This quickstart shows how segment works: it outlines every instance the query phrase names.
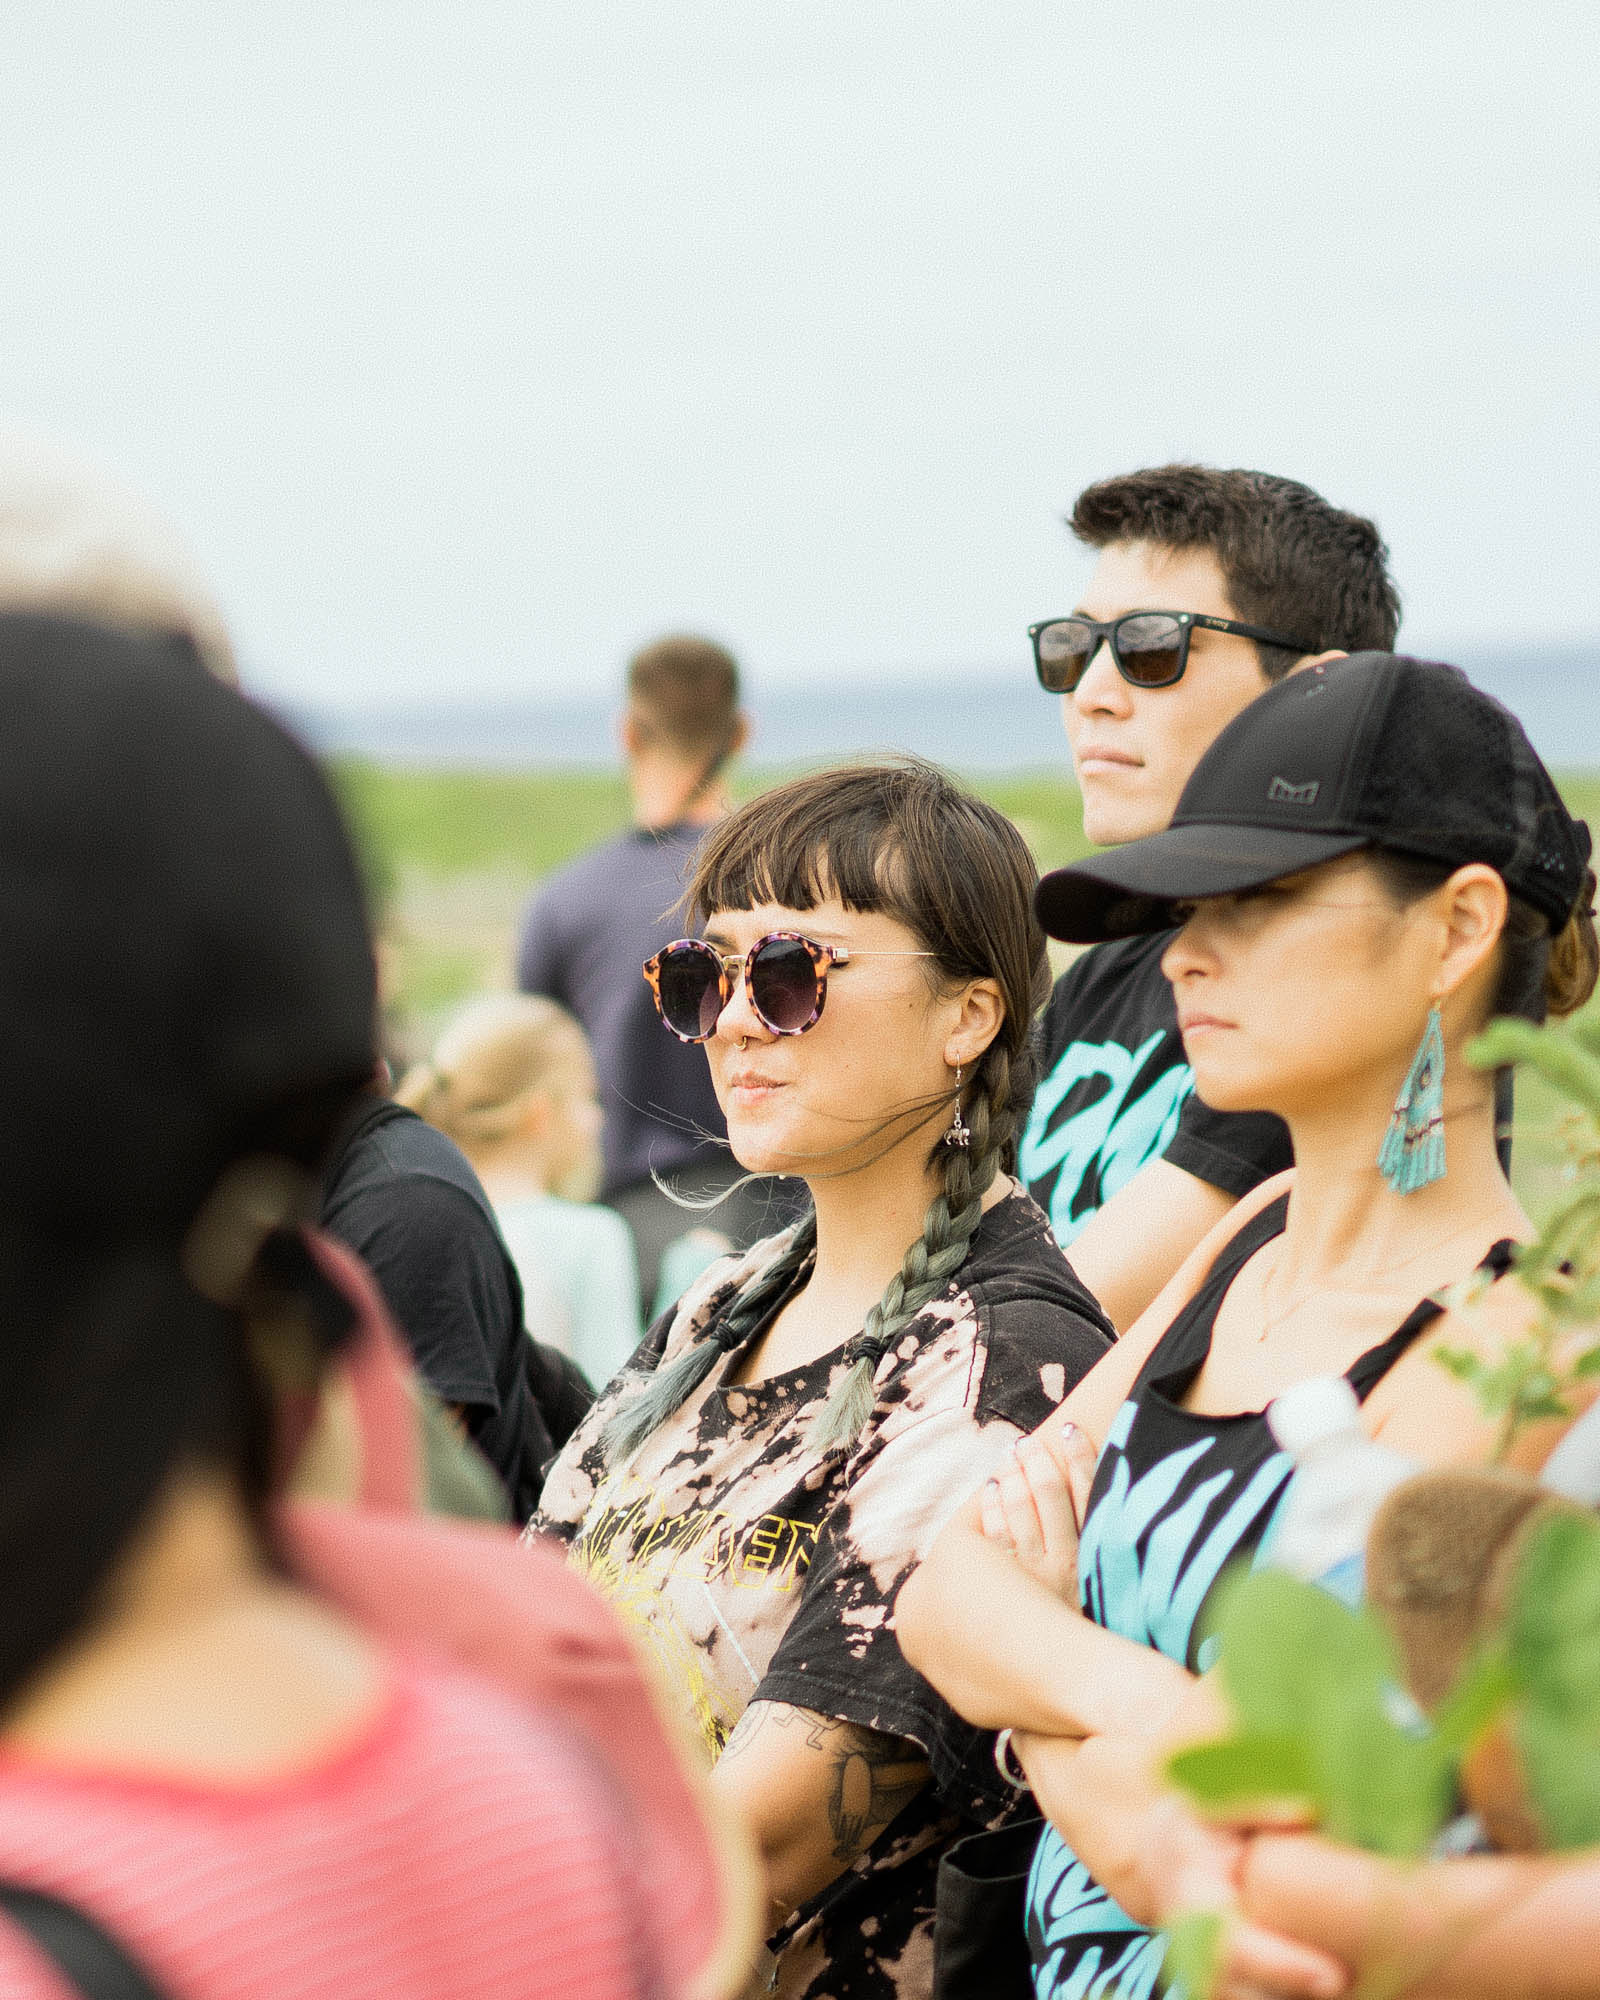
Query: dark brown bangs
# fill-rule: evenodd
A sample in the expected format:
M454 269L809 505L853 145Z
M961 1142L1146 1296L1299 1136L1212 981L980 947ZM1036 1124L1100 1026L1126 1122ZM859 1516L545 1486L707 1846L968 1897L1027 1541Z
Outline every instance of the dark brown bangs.
M741 807L706 837L684 899L690 923L699 925L717 910L747 910L767 902L803 913L833 895L851 910L889 915L913 933L949 978L1000 976L1012 1029L1019 1036L1049 986L1044 945L1030 906L1036 871L1024 840L1008 819L931 764L908 757L890 762L824 770L782 785Z
M895 865L902 843L901 823L908 798L939 773L909 764L825 771L782 785L746 804L712 831L702 846L685 898L689 921L698 926L715 910L747 910L766 902L805 912L834 895L848 908L863 912L883 912L915 922L901 867Z

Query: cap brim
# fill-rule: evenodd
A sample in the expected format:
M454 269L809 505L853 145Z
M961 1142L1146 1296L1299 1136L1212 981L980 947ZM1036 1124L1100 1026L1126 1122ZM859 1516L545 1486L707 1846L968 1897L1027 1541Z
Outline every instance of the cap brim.
M1370 836L1341 833L1318 834L1275 828L1195 824L1172 828L1045 875L1035 891L1035 909L1046 933L1065 942L1090 943L1162 929L1173 923L1173 903L1230 893L1267 883L1371 844Z

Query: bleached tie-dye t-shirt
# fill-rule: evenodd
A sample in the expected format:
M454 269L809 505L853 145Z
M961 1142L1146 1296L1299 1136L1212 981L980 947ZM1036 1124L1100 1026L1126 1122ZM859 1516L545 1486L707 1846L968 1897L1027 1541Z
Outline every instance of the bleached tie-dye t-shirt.
M933 1888L939 1854L961 1833L996 1823L1014 1803L994 1772L991 1737L965 1725L903 1657L893 1627L897 1591L951 1513L1007 1457L1017 1436L1038 1426L1110 1344L1109 1329L1027 1194L1015 1189L984 1215L965 1264L878 1366L872 1415L852 1447L822 1455L810 1440L839 1367L838 1353L748 1385L729 1386L737 1353L620 1468L606 1470L598 1434L661 1362L710 1332L734 1299L787 1245L781 1236L710 1269L601 1397L550 1473L533 1530L557 1535L646 1640L714 1759L752 1699L789 1704L911 1741L926 1755L933 1778L867 1851L770 1941L778 1959L777 1993L821 2000L908 2000L931 1991Z

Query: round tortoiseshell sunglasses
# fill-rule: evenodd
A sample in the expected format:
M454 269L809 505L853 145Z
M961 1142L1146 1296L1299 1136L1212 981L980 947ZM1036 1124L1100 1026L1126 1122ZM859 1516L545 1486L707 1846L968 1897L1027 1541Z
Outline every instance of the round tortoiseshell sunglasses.
M643 972L664 1025L684 1043L701 1043L712 1037L741 969L752 1011L774 1035L799 1035L814 1026L823 1013L829 971L866 957L932 957L932 952L856 952L844 947L821 944L799 933L780 931L761 936L746 955L722 954L704 939L677 939L644 963Z

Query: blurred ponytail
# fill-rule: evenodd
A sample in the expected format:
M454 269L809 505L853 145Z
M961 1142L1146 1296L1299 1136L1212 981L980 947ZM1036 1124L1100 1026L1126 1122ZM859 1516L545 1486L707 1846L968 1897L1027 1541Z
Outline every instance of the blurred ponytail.
M1584 886L1577 907L1564 928L1551 942L1545 974L1544 989L1548 1014L1559 1017L1570 1015L1584 1005L1594 991L1600 969L1600 944L1596 935L1593 906L1597 885L1595 871L1586 869Z
M408 1069L393 1096L450 1139L470 1158L505 1141L518 1129L531 1093L550 1087L553 1076L587 1059L587 1044L578 1023L558 1004L546 998L499 994L474 1002L457 1015L439 1040L432 1057Z
M1594 991L1600 971L1600 944L1596 935L1592 905L1596 890L1595 872L1586 869L1584 887L1565 926L1553 936L1546 915L1512 895L1502 936L1499 978L1488 1010L1488 1018L1507 1016L1541 1023L1548 1017L1566 1017L1584 1005ZM1397 906L1402 908L1439 888L1455 872L1450 865L1375 848L1368 858Z
M0 1628L0 1706L98 1612L112 1574L176 1477L196 1468L214 1469L233 1483L265 1553L271 1556L270 1502L284 1469L279 1463L275 1358L290 1357L308 1395L354 1323L348 1304L320 1273L297 1227L268 1235L225 1304L201 1291L186 1270L186 1246L151 1233L84 1240L20 1214L0 1212L0 1294L5 1298L5 1337L0 1342L0 1588L8 1610ZM307 1191L362 1079L354 1077L295 1094L255 1116L232 1141L242 1162L262 1154L304 1169Z

